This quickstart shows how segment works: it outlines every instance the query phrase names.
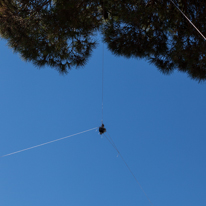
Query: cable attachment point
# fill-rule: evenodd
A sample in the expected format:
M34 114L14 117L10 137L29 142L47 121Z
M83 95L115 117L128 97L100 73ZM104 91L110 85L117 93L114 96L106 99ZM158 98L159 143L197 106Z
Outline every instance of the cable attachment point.
M106 132L106 127L105 129L103 122L102 124L99 128L99 131L100 135L101 135Z

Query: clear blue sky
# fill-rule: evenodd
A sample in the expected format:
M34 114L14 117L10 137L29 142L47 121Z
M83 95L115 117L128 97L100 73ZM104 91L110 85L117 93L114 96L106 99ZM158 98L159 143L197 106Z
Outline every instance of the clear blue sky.
M191 79L185 73L175 72L169 76L162 75L158 69L142 60L128 59L113 56L110 52L105 49L105 57L104 118L105 126L136 177L151 200L154 206L183 206L206 205L206 142L205 138L206 110L206 83L199 83ZM73 137L0 159L0 206L86 206L137 206L147 206L151 205L117 153L104 137L102 139L96 130ZM13 54L11 49L7 47L5 41L0 41L0 57L1 61L0 80L0 156L22 149L99 126L101 122L101 79L102 57L102 44L98 46L84 69L72 70L68 75L62 76L56 70L49 68L39 70L32 65L21 60L18 54Z

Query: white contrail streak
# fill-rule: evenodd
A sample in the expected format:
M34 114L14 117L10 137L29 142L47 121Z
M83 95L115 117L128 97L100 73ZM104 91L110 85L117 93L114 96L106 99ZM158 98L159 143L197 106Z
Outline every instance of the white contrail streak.
M197 31L204 39L205 41L206 39L206 38L199 30L191 21L182 11L172 0L170 0L174 5L182 14L190 23Z
M34 146L24 149L14 152L1 156L0 158L16 154L21 152L35 148L49 144L55 142L65 139L71 137L78 135L83 133L88 132L92 130L97 129L97 127L87 130L74 134L64 137L54 140L44 143Z

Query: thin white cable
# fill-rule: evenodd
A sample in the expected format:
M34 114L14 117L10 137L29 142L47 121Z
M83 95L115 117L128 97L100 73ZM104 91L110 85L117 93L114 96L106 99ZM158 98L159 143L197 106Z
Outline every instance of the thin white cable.
M104 135L106 138L118 153L121 158L125 164L132 175L139 186L148 200L152 206L153 206L153 204L146 193L137 179L132 171L123 157L117 148L113 140L109 134L107 131L108 136L109 135L110 139L109 141L109 139L104 133Z
M64 137L54 140L44 143L34 146L24 149L14 152L1 156L0 158L12 155L18 153L28 150L42 146L48 144L62 140L67 138L81 134L92 130L97 129L98 128L97 127L87 130L74 134Z
M206 39L206 38L197 28L190 20L181 10L172 0L170 0L175 6L182 14L190 23L199 33L204 39L205 41Z
M102 48L103 46L102 51L102 125L103 123L103 105L104 107L103 102L103 98L104 84L104 43L103 41ZM103 1L103 8L102 12L103 26L103 35L105 32L105 27L104 24L105 24L104 20L105 22L104 17L104 0Z
M102 54L103 52L102 57L102 125L103 123L103 96L104 82L104 42L103 44L103 49Z

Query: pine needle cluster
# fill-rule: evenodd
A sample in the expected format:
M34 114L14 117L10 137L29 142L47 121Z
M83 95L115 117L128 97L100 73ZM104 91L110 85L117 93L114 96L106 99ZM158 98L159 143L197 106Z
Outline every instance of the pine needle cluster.
M156 66L165 74L169 74L176 69L185 72L191 77L200 81L206 79L206 60L205 56L206 44L204 40L193 27L175 7L170 0L64 0L0 0L0 33L1 37L7 39L9 45L14 51L19 53L26 61L30 61L39 67L50 66L62 73L66 73L73 67L80 67L85 65L93 50L96 46L96 36L100 31L103 36L103 41L107 44L109 49L116 55L123 56L129 58L144 58ZM206 34L206 2L198 0L174 0L175 4L181 9L203 34Z

